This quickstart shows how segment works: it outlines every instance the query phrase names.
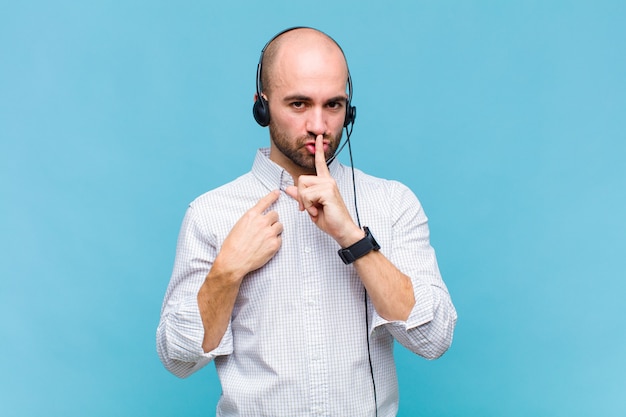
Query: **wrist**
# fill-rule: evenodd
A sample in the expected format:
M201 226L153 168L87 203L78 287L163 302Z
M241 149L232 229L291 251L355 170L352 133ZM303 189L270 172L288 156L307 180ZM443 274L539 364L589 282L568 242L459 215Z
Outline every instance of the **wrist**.
M337 243L342 247L340 248L346 248L350 246L364 238L365 234L364 230L359 228L355 226L356 227L351 229L346 233L341 238L337 239Z
M231 262L224 260L218 255L214 261L210 271L207 277L209 279L220 282L224 286L238 286L241 282L247 273L247 271L241 270L241 263Z

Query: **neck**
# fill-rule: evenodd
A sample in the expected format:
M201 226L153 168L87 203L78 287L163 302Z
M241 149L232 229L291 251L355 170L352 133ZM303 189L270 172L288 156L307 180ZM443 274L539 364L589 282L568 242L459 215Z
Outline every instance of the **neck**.
M273 146L270 149L269 159L284 169L290 174L293 179L295 186L298 182L298 178L302 175L316 175L316 171L314 167L312 168L306 168L294 163L294 162Z

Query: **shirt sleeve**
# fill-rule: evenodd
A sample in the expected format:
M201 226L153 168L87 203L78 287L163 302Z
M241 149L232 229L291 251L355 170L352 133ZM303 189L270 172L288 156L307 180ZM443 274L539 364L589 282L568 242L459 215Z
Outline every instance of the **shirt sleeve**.
M451 346L457 315L447 288L441 277L434 250L430 244L428 223L427 218L417 197L405 186L396 183L397 187L390 200L393 219L391 249L385 254L395 266L411 278L415 300L415 305L406 321L388 321L381 317L374 311L372 330L383 325L400 344L417 354L429 359L439 358Z
M217 253L216 238L202 228L191 205L187 211L179 235L173 272L164 300L156 336L158 354L165 367L176 376L185 378L203 367L218 356L231 354L233 349L231 326L229 325L219 345L213 351L205 353L202 348L204 330L197 302L197 294L211 267Z

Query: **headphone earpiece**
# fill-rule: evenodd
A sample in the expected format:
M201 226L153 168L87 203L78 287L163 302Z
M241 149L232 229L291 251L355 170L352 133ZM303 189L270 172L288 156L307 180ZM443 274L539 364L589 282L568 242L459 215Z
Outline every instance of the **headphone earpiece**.
M354 123L356 116L356 107L351 105L349 100L347 104L347 105L345 118L343 126L347 128L350 125Z
M268 102L262 95L258 95L256 100L253 106L253 116L257 123L263 127L265 127L269 125L270 118Z

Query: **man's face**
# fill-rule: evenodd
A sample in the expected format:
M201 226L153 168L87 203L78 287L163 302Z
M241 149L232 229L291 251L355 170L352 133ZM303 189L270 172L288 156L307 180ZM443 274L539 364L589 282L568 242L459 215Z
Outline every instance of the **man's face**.
M344 58L340 51L332 48L314 48L310 50L287 50L273 70L268 96L270 112L270 130L271 144L270 159L282 166L295 177L299 175L315 173L315 140L318 135L323 135L326 159L330 158L336 151L341 138L346 109L347 99L346 89L347 71Z

